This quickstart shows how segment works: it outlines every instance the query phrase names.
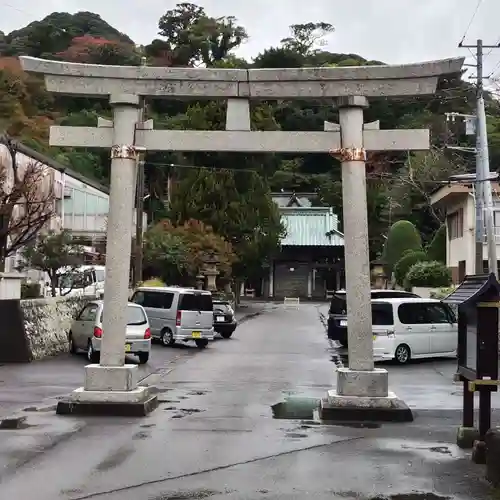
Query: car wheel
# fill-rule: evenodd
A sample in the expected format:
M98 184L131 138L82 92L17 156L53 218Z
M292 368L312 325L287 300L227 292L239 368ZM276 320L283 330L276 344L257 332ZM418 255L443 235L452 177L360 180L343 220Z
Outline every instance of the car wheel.
M406 364L410 361L411 357L411 354L410 349L407 345L403 344L401 344L396 348L395 353L395 360L396 360L398 364Z
M99 351L95 351L93 347L92 343L89 339L87 354L87 357L90 363L95 364L99 363L100 361L100 353Z
M161 342L163 346L173 346L176 342L173 336L173 332L169 329L166 329L162 331L161 336Z
M149 353L140 353L138 354L139 364L144 364L148 363L149 359Z
M195 341L196 345L199 349L203 349L207 347L208 343L208 340L206 339L198 339L196 340Z
M78 349L75 344L72 332L69 332L69 338L68 336L69 346L69 352L74 355L75 354L77 354L78 350Z
M221 333L221 335L224 339L228 339L232 337L233 332L223 332L225 333Z

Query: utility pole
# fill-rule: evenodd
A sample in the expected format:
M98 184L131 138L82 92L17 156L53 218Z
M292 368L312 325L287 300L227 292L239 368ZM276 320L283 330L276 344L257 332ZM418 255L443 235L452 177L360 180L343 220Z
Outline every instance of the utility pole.
M486 240L488 251L488 262L489 272L498 277L498 273L494 219L494 208L492 190L490 178L489 157L484 99L483 51L486 47L492 49L499 48L500 44L494 45L484 45L483 40L478 39L476 45L465 45L461 42L458 46L462 48L476 49L476 99L477 103L476 110L476 274L483 274L483 220L485 221L486 233ZM480 237L480 247L478 239Z
M143 272L143 222L144 202L145 180L145 163L144 159L140 154L137 163L136 197L136 231L134 259L134 269L133 276L134 286L137 286L142 280ZM139 123L144 123L146 116L146 107L145 100L144 97L140 113ZM146 59L144 56L141 61L142 66L146 66Z

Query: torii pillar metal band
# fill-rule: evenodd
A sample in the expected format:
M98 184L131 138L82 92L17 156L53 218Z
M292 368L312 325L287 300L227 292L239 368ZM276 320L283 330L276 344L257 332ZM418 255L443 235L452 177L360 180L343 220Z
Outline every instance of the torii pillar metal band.
M348 418L347 410L361 411L371 419L371 410L399 410L397 397L389 393L387 371L374 369L371 320L366 193L365 157L367 151L394 151L425 150L429 148L429 130L379 130L377 122L363 125L363 108L367 106L369 97L396 97L434 94L440 76L460 73L464 58L406 65L333 68L266 69L211 69L100 66L20 57L22 65L26 71L44 74L47 90L61 94L108 98L115 104L113 124L100 119L98 127L51 127L50 143L55 146L107 148L121 151L126 158L112 158L110 221L108 225L107 274L105 289L105 316L102 366L87 366L85 385L72 399L78 401L137 401L130 393L137 392L135 376L130 376L126 384L120 372L134 373L134 369L123 366L123 347L125 336L126 285L124 275L129 263L134 178L132 165L137 148L150 151L183 151L269 153L329 153L341 158L342 168L348 309L350 369L339 369L337 391L331 391L323 409L326 418ZM199 131L153 130L151 124L138 123L138 102L140 98L161 99L224 99L227 103L226 131ZM340 124L325 124L325 130L312 132L251 131L249 105L250 100L277 100L320 100L331 105L334 100L339 109ZM130 103L119 102L118 95L130 95ZM102 382L96 385L97 374Z

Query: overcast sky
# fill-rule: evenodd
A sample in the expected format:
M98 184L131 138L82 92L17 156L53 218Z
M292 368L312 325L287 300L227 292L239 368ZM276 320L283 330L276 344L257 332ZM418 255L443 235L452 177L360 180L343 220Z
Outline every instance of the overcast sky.
M483 38L485 43L492 44L500 42L500 0L482 0L470 28L467 29L478 4L478 0L199 0L192 3L204 6L209 16L234 15L250 34L250 40L239 50L239 54L249 59L267 47L278 44L280 40L288 35L289 24L321 21L333 24L337 30L329 37L327 49L334 52L357 53L368 59L375 59L390 63L402 63L437 59L461 55L471 56L467 49L458 49L457 44L467 30L466 43L475 43L476 38ZM75 12L84 10L98 13L108 22L141 44L147 43L156 36L158 18L178 2L173 0L43 0L11 0L6 3L0 0L0 29L7 33L55 11ZM485 60L485 74L493 71L500 75L500 49L491 52ZM470 58L466 62L472 63L474 59Z

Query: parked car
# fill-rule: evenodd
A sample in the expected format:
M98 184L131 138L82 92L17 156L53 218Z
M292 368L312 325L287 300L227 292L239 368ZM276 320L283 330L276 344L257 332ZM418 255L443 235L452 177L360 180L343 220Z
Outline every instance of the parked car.
M164 346L173 346L177 341L187 342L193 340L200 349L206 347L209 341L214 339L212 292L178 287L140 287L134 292L131 301L142 306L146 311L151 328L152 339L159 339Z
M69 336L70 352L75 354L82 350L86 352L88 358L91 363L98 363L100 360L101 342L103 334L103 301L98 300L89 302L82 310L72 324ZM151 330L145 310L140 305L129 303L127 306L127 317L126 340L124 347L126 353L137 356L140 364L144 364L148 362L151 349Z
M342 346L347 347L348 343L347 336L347 316L346 291L336 291L331 300L327 324L328 336L329 339L338 341ZM371 299L386 298L418 298L419 296L409 292L398 290L392 290L379 289L371 291Z
M410 298L392 298L390 299L376 299L372 301L374 356L375 360L390 360L394 359L401 364L407 364L411 359L433 357L455 357L457 353L458 335L458 326L456 316L449 306L436 299Z
M230 301L218 300L213 300L213 310L214 330L226 339L230 338L234 332L237 326L237 322L235 318L235 314L229 302Z

